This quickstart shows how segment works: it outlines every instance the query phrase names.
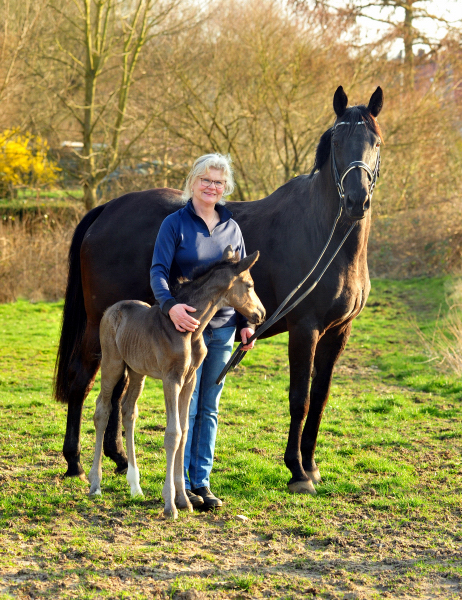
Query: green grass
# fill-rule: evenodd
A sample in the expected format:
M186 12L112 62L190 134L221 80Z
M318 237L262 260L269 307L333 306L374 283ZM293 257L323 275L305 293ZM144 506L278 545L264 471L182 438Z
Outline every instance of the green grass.
M75 220L76 216L81 217L85 211L82 201L83 193L82 189L62 190L41 190L39 196L35 190L26 189L18 190L17 198L0 198L0 220L5 221L22 221L26 219L35 219L39 217L47 219L52 218L61 222L67 222Z
M404 281L375 280L368 306L355 322L349 344L338 365L318 440L317 459L323 478L316 497L289 495L286 485L290 475L282 462L289 424L287 334L260 343L228 377L222 399L212 489L227 501L220 514L181 514L177 523L162 520L161 490L165 469L162 426L165 420L161 382L149 380L140 402L136 441L145 499L131 500L125 478L114 475L111 461L103 459L103 497L90 501L87 483L60 478L66 467L61 454L67 408L51 400L52 375L62 304L20 302L0 306L0 409L0 591L4 597L69 598L241 598L260 597L283 598L459 598L462 582L462 477L461 380L426 361L412 319L426 332L431 332L444 302L446 279ZM94 439L92 417L99 381L85 403L82 426L82 461L87 473L91 463ZM235 518L239 513L250 518L244 523Z

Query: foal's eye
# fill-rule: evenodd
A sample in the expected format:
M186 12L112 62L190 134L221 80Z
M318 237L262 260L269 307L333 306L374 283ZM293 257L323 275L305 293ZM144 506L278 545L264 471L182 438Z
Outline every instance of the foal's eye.
M339 143L338 141L334 141L333 143L334 147L338 148L339 147Z

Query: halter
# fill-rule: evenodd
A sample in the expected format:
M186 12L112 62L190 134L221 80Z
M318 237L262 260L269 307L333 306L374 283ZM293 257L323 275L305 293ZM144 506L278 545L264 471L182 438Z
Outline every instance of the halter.
M341 122L334 125L334 126L331 138L331 159L332 173L339 195L341 201L343 201L345 194L343 184L345 178L348 173L354 169L357 168L365 170L369 176L371 181L369 188L369 195L371 199L378 178L380 173L380 148L378 148L376 162L373 172L367 164L362 161L353 161L345 168L341 175L339 174L335 159L333 133L338 126L343 125L350 125L350 122ZM365 121L355 122L355 125L366 125Z

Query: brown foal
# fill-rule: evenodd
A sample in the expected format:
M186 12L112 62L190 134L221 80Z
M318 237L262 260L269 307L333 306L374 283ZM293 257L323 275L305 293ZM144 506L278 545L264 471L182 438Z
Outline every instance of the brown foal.
M112 407L111 400L113 389L126 369L129 382L122 401L122 415L126 438L128 461L127 481L130 485L132 496L142 495L135 455L134 436L135 422L138 414L137 401L142 392L146 376L162 379L166 406L167 420L164 442L167 459L167 472L162 494L165 503L164 514L169 517L178 518L177 508L193 511L185 490L183 468L184 452L189 422L189 404L196 381L196 371L208 353L201 334L216 312L224 306L231 306L257 325L264 320L265 310L254 290L250 269L259 258L258 250L243 260L228 246L225 250L221 261L204 270L192 280L181 283L175 295L178 302L186 303L195 307L194 317L200 321L200 327L194 332L179 333L169 318L163 315L158 305L153 306L137 300L120 301L106 310L100 324L100 334L102 354L101 367L101 391L97 399L94 420L96 435L95 455L89 478L91 486L89 495L101 495L102 468L101 464L104 434Z

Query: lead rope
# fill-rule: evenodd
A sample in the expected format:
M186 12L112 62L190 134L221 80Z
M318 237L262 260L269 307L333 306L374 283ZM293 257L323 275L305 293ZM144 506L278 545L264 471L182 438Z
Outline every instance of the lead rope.
M320 255L311 270L297 286L284 300L269 319L247 340L246 345L261 336L266 330L283 317L294 308L313 291L334 259L355 226L356 222L352 224L340 244L315 282L311 285L309 289L305 292L296 300L289 307L285 308L289 301L313 273L326 251L332 239L337 224L340 218L342 211L342 204L340 200L339 209L335 221L328 239ZM242 350L244 343L241 342L223 369L216 381L216 385L220 384L229 370L236 367L240 363L247 351Z
M261 336L266 330L283 317L294 308L313 291L336 256L353 229L358 222L353 223L346 234L335 252L317 279L310 288L288 307L283 310L288 302L312 274L327 250L342 212L342 202L344 197L343 180L350 171L355 168L361 168L365 170L371 178L371 184L369 190L370 197L371 199L380 169L380 151L378 151L374 172L366 163L359 161L354 161L339 175L336 163L332 135L331 142L331 167L332 175L340 197L339 210L328 240L315 264L307 275L298 285L286 298L268 320L247 340L246 345ZM242 350L244 344L241 342L220 374L216 381L219 385L230 368L234 368L241 362L247 351ZM350 123L342 122L334 126L345 125ZM363 120L356 125L366 125Z

